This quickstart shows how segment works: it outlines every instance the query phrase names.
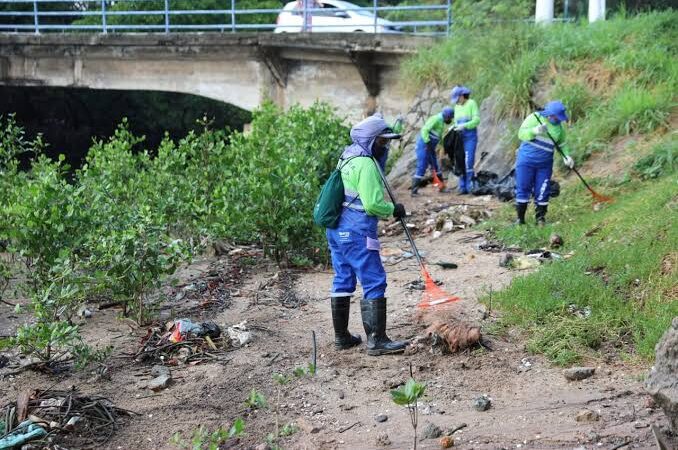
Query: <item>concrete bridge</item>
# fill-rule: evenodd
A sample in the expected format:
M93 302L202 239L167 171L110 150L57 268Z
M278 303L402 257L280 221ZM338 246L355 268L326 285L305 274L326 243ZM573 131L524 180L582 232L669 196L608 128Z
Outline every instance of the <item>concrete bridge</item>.
M392 115L406 108L406 100L397 90L397 73L401 61L419 47L432 43L431 38L398 35L346 34L257 34L251 33L222 34L204 33L150 34L72 34L0 34L0 84L20 86L50 86L100 89L168 91L200 95L232 104L250 111L267 98L284 107L294 104L308 105L317 100L323 100L335 106L339 113L355 119L376 109Z

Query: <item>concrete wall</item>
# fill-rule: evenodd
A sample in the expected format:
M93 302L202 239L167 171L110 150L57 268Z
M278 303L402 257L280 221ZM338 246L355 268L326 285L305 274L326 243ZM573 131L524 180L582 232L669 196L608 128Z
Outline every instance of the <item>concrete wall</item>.
M250 110L268 98L286 108L294 104L309 105L320 99L336 107L339 113L354 121L376 109L388 115L396 115L407 107L409 99L401 98L396 89L398 66L403 57L412 52L419 46L431 43L428 39L361 35L254 35L246 34L116 35L24 35L0 34L0 84L88 87L95 89L154 90L195 94L223 101Z

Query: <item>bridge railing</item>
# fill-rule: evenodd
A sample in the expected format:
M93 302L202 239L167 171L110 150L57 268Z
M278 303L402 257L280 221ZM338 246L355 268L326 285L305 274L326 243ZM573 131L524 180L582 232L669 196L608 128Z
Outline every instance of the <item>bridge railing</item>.
M377 0L372 0L372 5L367 7L335 7L329 3L323 4L313 0L297 0L294 5L287 4L284 8L238 9L237 0L222 0L228 9L203 8L199 0L0 0L0 32L28 33L61 32L91 32L110 33L133 32L175 32L198 31L230 32L249 31L300 32L346 32L357 31L369 33L407 33L421 35L449 35L451 26L451 0L440 0L440 4L429 4L398 6L385 6Z

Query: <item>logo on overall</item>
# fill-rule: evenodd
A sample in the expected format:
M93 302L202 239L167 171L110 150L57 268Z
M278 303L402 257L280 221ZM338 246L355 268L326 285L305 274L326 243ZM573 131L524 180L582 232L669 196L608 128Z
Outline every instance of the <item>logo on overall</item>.
M350 232L346 231L342 231L338 233L339 240L345 242L349 241L350 239Z

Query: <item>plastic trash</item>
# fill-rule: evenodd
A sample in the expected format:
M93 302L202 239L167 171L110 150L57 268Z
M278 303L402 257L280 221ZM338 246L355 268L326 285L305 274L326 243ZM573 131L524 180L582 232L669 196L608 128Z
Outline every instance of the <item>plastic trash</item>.
M221 328L213 322L204 322L200 324L195 323L188 319L179 319L174 322L174 328L169 340L175 343L184 341L189 336L201 337L208 336L213 339L218 338L221 334Z
M42 427L30 420L26 420L18 425L12 432L0 440L0 450L11 449L33 440L47 435L47 431Z

